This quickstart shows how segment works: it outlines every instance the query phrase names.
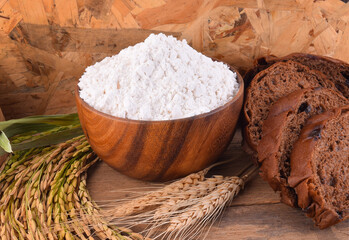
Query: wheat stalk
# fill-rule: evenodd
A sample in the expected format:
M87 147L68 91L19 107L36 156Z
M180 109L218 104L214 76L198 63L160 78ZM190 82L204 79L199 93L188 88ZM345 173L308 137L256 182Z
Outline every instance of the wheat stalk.
M81 136L57 145L32 149L15 153L6 160L1 167L0 178L0 229L1 239L79 239L95 239L96 235L101 239L109 238L115 240L138 239L144 239L141 235L134 233L128 229L120 229L112 227L100 217L99 211L89 195L86 186L86 176L85 171L99 159L93 153L85 138ZM90 220L86 222L80 221L82 216L89 215Z
M143 196L130 201L104 213L112 217L118 218L131 215L142 211L147 208L156 206L161 205L162 202L166 201L168 197L178 193L182 193L192 186L196 185L203 180L205 175L209 169L206 169L196 173L191 174L177 181L166 186L162 189L157 191L152 192Z
M216 190L215 190L204 197L196 204L185 210L185 212L177 216L171 217L170 224L166 230L167 232L178 231L183 231L196 223L201 219L205 217L208 217L214 214L214 212L223 207L237 195L244 186L244 182L241 178L237 177L224 178L224 182L217 186Z
M140 213L146 209L153 209L162 205L162 203L173 199L173 196L180 194L187 194L187 191L197 191L199 185L208 183L203 183L204 179L206 181L205 176L209 170L218 165L224 164L229 161L224 162L216 163L199 172L190 174L187 176L172 183L167 185L160 190L151 192L145 195L140 197L124 203L108 211L105 211L104 214L111 218L119 218L128 216Z
M215 165L169 184L163 188L119 205L107 211L101 211L89 194L86 185L86 176L85 171L98 159L93 153L85 138L81 136L58 145L38 148L17 152L11 156L7 160L0 168L0 232L2 239L85 239L91 240L96 238L103 239L123 240L130 239L145 239L142 235L133 232L128 227L145 223L147 225L141 233L156 238L179 239L190 239L196 237L204 227L214 222L223 210L241 190L248 179L256 169L252 168L244 177L225 177L221 176L205 177L208 171Z
M192 174L186 177L166 186L162 189L148 193L136 199L117 205L106 211L102 211L102 217L112 224L125 224L125 226L133 227L146 224L146 228L141 232L145 235L157 239L190 239L196 237L197 234L203 233L202 229L211 224L219 217L223 210L243 188L245 184L256 171L258 167L251 165L244 169L236 176L226 177L220 176L204 177L211 167L196 174Z
M186 211L177 215L171 217L169 224L163 235L168 235L170 239L191 239L201 232L200 229L217 219L217 218L222 211L238 194L244 187L245 184L258 169L256 166L249 166L246 174L241 177L233 176L224 178L221 184L217 185L216 189L201 199L198 203L186 209Z
M215 176L211 178L206 178L201 180L194 185L190 185L186 190L172 196L160 206L156 210L154 216L155 219L160 219L169 214L176 211L181 208L187 207L195 203L203 197L209 193L216 189L217 185L219 185L225 181L222 176Z

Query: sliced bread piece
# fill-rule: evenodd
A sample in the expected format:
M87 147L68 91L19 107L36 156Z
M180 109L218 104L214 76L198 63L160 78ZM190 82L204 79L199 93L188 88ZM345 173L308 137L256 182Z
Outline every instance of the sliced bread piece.
M247 90L245 103L244 106L244 114L246 121L246 125L244 133L244 138L248 145L255 151L256 151L259 140L260 142L263 123L267 116L271 105L280 98L296 90L312 87L325 87L335 89L334 84L328 80L324 75L317 71L314 71L303 65L292 61L285 62L280 62L273 65L269 68L256 75Z
M256 60L254 68L249 71L245 74L244 78L246 82L250 82L255 74L267 68L273 64L280 61L284 62L290 60L295 61L307 66L311 69L320 71L331 81L335 84L336 88L347 98L349 98L349 64L340 60L328 57L309 54L299 53L295 53L279 58L272 56L263 57Z
M297 204L297 198L293 189L289 187L287 179L290 175L291 168L290 165L290 155L294 144L298 138L299 134L307 119L312 116L328 110L349 104L349 100L342 96L339 92L324 88L311 88L296 91L278 100L270 109L267 119L264 121L262 138L257 148L258 152L258 160L261 162L260 173L263 179L266 180L275 191L281 191L281 201L296 208Z
M308 120L301 133L299 138L295 144L291 156L291 173L288 179L290 186L294 188L298 196L298 205L305 211L307 216L312 218L317 226L322 229L349 218L349 105L317 115Z

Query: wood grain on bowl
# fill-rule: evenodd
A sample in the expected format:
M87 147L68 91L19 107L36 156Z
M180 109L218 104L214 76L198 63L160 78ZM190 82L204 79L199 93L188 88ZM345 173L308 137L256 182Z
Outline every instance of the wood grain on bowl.
M208 113L182 119L162 121L141 121L124 119L111 116L98 111L92 108L79 97L79 90L77 86L75 94L78 112L83 129L86 136L93 149L103 161L122 173L128 176L139 179L151 181L164 181L184 176L190 173L198 171L206 167L216 160L221 153L226 149L233 137L235 129L239 116L243 101L243 83L242 78L237 72L240 86L239 90L236 96L226 104Z

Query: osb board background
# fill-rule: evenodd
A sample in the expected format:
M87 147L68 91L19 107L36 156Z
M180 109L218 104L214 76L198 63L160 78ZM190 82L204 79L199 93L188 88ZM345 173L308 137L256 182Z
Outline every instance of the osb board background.
M0 0L0 105L7 119L16 118L36 114L54 114L74 111L73 90L85 67L103 58L117 53L122 49L145 39L150 33L159 31L174 35L179 38L185 38L196 49L209 56L217 58L236 66L242 71L250 67L254 59L263 55L272 54L278 56L282 56L292 52L305 52L331 56L349 62L349 4L339 0L195 0L45 0Z

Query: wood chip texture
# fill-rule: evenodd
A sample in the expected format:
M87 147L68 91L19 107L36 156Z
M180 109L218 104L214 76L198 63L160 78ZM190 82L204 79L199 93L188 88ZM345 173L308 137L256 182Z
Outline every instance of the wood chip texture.
M293 52L302 52L329 56L349 62L349 4L339 0L310 1L298 0L271 1L261 0L232 1L222 0L146 0L68 1L50 1L0 0L0 105L7 120L35 114L52 114L76 111L73 95L74 86L86 67L108 56L114 55L124 48L144 40L150 33L159 31L186 39L194 48L208 56L224 61L237 67L242 71L252 67L253 60L270 54L281 57Z

